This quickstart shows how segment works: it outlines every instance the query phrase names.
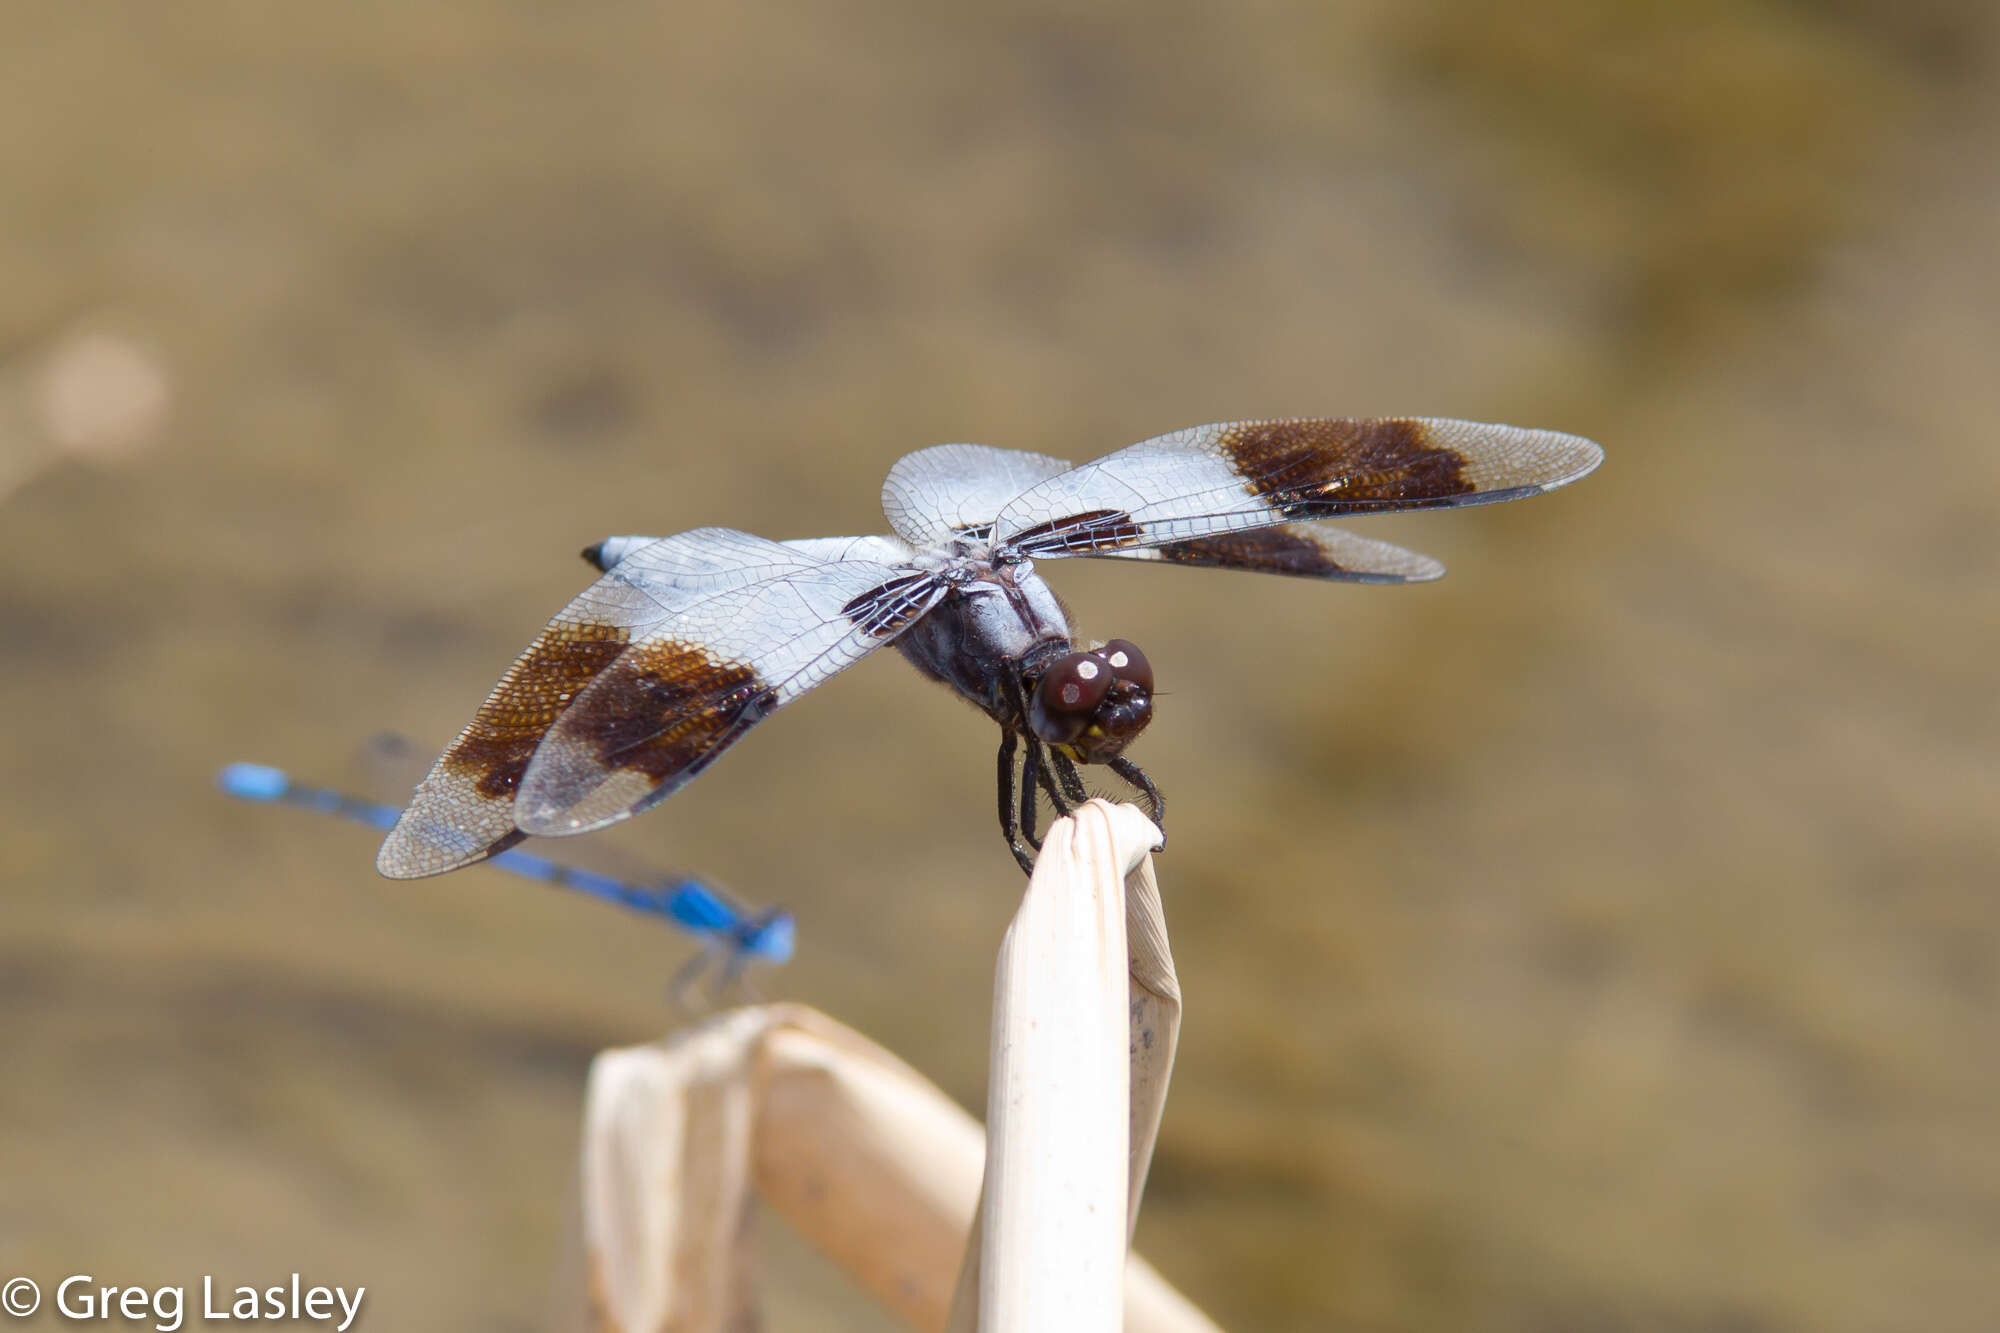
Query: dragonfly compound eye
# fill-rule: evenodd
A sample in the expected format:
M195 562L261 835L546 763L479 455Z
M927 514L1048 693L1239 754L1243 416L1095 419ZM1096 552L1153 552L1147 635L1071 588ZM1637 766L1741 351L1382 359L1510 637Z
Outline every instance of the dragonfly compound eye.
M1098 655L1089 653L1070 653L1051 664L1036 687L1031 705L1030 725L1038 737L1046 741L1059 744L1074 740L1084 729L1112 686L1114 678L1110 665Z
M1143 692L1150 693L1154 686L1154 675L1148 659L1132 642L1121 639L1112 639L1096 650L1096 654L1110 665L1117 680L1135 685Z

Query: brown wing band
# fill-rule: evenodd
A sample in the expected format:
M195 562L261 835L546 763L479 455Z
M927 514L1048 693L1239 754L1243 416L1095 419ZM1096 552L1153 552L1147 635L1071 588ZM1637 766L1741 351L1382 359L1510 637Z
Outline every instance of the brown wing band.
M1468 460L1456 450L1431 444L1422 423L1404 419L1311 419L1246 425L1225 433L1218 441L1251 492L1293 519L1328 518L1354 507L1388 504L1411 508L1446 501L1478 490L1464 475Z
M470 782L478 794L489 799L511 798L543 737L576 696L625 651L629 644L628 631L610 624L551 624L513 665L446 756L443 763Z

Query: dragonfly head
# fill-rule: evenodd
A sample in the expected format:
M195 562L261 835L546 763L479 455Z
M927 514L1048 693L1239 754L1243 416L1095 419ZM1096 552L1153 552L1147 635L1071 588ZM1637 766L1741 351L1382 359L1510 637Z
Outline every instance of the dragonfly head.
M1104 763L1119 756L1151 720L1152 668L1142 653L1129 641L1115 639L1089 652L1072 652L1052 661L1034 686L1030 702L1029 725L1035 735L1081 763Z

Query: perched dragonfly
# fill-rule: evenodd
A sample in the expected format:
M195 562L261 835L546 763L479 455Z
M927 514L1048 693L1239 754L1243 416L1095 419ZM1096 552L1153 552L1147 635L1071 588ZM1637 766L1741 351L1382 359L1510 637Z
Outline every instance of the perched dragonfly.
M893 535L773 541L725 528L702 528L663 538L612 536L582 553L603 575L550 621L431 770L377 858L381 873L402 879L441 873L505 851L527 835L564 836L601 828L653 806L692 780L759 721L889 642L923 674L956 690L998 722L1001 829L1024 871L1033 867L1039 790L1060 816L1086 798L1078 764L1103 765L1140 792L1156 822L1164 815L1158 787L1122 753L1152 718L1153 672L1142 652L1120 638L1082 649L1034 561L1078 557L1142 560L1343 581L1396 584L1440 577L1438 561L1316 522L1336 516L1475 505L1535 495L1583 477L1603 458L1596 443L1562 433L1435 419L1304 419L1202 426L1149 439L1081 466L1043 455L968 444L937 445L905 456L889 472L881 497Z
M711 961L720 960L719 991L735 982L749 962L781 964L792 958L796 923L791 913L774 907L752 914L719 891L689 877L674 878L652 885L635 884L513 849L494 856L490 864L531 879L577 890L643 913L663 917L703 941L705 947L677 972L670 986L677 999ZM279 802L338 816L385 831L393 829L403 812L398 807L366 801L327 789L298 784L282 769L250 763L232 763L218 773L217 786L231 796L258 802Z

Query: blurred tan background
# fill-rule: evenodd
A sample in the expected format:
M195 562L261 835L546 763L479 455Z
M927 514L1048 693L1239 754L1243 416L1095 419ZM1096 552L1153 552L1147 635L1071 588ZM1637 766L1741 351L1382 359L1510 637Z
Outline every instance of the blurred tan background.
M1173 842L1160 864L1190 1011L1139 1244L1231 1330L1848 1331L2000 1328L2000 718L1992 664L2000 636L2000 25L1984 0L1069 5L456 3L113 5L15 0L0 7L0 707L0 1270L123 1282L365 1283L370 1329L539 1328L565 1237L582 1070L594 1049L659 1034L682 941L650 923L485 869L412 885L376 879L366 832L217 797L212 771L243 757L382 792L362 740L387 727L440 746L587 571L574 552L599 536L727 523L778 537L880 530L879 478L909 448L961 438L1086 458L1168 428L1256 415L1421 413L1550 426L1599 438L1609 462L1576 488L1519 506L1355 525L1446 559L1441 585L1382 590L1132 567L1051 568L1084 634L1138 640L1168 692L1137 755L1171 797ZM768 986L866 1029L978 1109L992 954L1021 882L993 827L991 725L886 654L776 719L660 812L558 852L613 870L682 865L800 914L801 957ZM882 1317L796 1245L775 1237L774 1329L872 1329Z

